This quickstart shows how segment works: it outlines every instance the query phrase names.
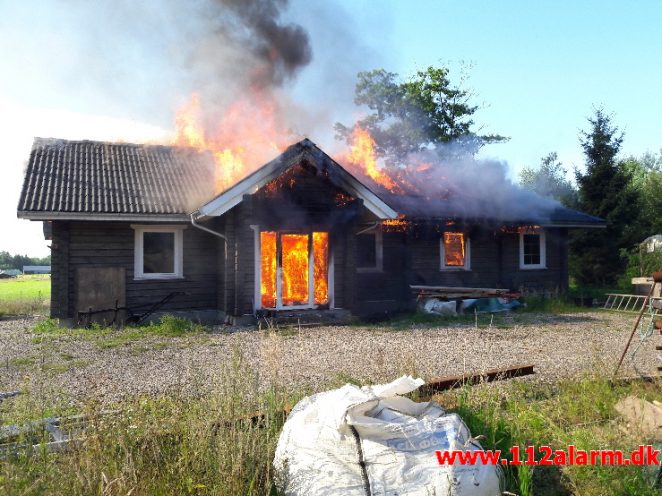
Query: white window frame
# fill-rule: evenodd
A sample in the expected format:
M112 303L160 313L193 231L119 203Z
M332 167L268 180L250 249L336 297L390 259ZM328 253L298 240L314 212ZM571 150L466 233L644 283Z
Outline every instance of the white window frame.
M471 271L471 241L467 234L463 232L465 239L465 258L463 266L447 266L445 263L445 251L444 238L443 233L440 239L440 271Z
M182 225L130 225L134 230L134 280L146 280L183 279L183 231L188 226ZM174 233L174 272L170 273L144 273L144 233L151 233L149 232L166 233Z
M357 237L361 235L369 234L370 235L375 234L375 267L356 267L356 271L360 273L383 272L383 233L380 228L376 228L366 231L362 232L356 235Z
M546 234L544 230L540 229L527 229L529 230L524 230L519 233L519 252L520 270L533 270L546 269ZM540 259L540 264L525 264L524 253L524 235L539 235Z

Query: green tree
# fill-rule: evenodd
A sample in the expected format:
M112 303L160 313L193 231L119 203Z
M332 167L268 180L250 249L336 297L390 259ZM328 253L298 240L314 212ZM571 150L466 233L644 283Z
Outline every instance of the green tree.
M355 104L365 105L373 112L349 127L337 122L335 126L338 138L350 141L352 131L357 125L369 131L375 141L378 154L386 158L388 164L402 164L408 154L426 149L439 148L441 144L452 142L461 144L454 149L475 153L485 144L506 141L505 137L492 134L479 136L474 130L473 116L479 107L470 104L472 95L458 85L451 83L448 68L429 67L423 71L419 71L407 81L401 81L396 74L380 69L359 73L355 91Z
M556 152L552 152L542 158L538 168L527 167L521 170L520 175L520 185L543 196L553 198L565 205L571 207L576 206L577 200L577 191L573 185L566 177L567 171L559 160Z
M640 157L629 157L620 164L624 171L632 176L632 185L636 190L640 198L640 226L642 230L642 237L644 238L650 235L662 233L662 153L657 154L647 153Z
M633 176L616 161L623 139L623 133L611 123L612 117L599 107L589 119L590 131L580 133L580 142L584 152L586 169L584 173L576 170L576 178L579 188L578 206L580 210L607 220L607 227L603 229L585 229L574 232L571 239L570 270L580 285L596 285L603 286L612 285L625 268L625 261L620 249L628 249L638 242L641 235L639 216L640 208L639 196L633 184Z

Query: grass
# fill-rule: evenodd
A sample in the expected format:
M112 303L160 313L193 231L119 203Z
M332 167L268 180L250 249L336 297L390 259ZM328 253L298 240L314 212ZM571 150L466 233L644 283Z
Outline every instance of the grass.
M38 452L32 456L22 453L0 462L0 495L31 494L64 495L102 494L163 495L174 494L197 495L276 495L271 464L283 420L280 412L285 404L294 404L304 394L287 392L273 385L258 393L255 386L260 378L246 363L243 357L236 349L231 358L220 366L216 389L210 394L196 398L171 396L133 398L111 407L118 413L104 417L99 406L92 403L80 412L72 412L69 406L39 401L39 397L27 394L0 403L0 419L27 419L84 412L93 419L85 433L84 441L69 451L58 453ZM446 392L434 398L448 410L456 412L464 419L474 436L481 435L482 447L507 452L511 446L549 445L554 449L565 449L572 443L580 449L621 448L629 451L647 440L624 435L617 421L614 405L620 399L632 394L651 400L662 398L657 385L635 382L613 387L604 376L587 376L577 380L567 380L553 386L524 381L510 381ZM646 496L656 494L641 467L586 466L542 467L519 466L506 468L507 490L523 496L576 494L589 495L617 494ZM257 410L266 414L264 423L230 422ZM330 378L329 386L338 387L347 381L358 385L363 381L348 375Z
M27 275L9 279L0 279L0 318L6 315L22 315L47 314L50 303L50 295L51 291L50 276L37 275L35 276Z
M614 386L603 376L587 377L577 380L567 380L551 387L528 382L513 382L500 387L467 388L460 392L446 393L438 398L441 403L452 407L465 420L473 435L481 434L486 437L482 442L483 448L500 449L506 454L512 445L519 445L523 451L526 446L550 445L552 449L566 449L572 443L579 449L621 449L629 451L652 440L625 436L617 422L614 407L618 400L632 394L649 399L662 399L659 386L643 383ZM510 467L506 470L508 490L524 496L533 494L556 495L571 494L594 495L618 494L627 495L651 495L660 493L651 488L647 477L641 467L596 466L535 467Z
M118 405L119 413L104 416L93 403L84 412L93 419L85 433L85 441L71 450L56 454L38 452L32 456L21 453L0 463L0 494L12 495L23 494L83 495L87 494L180 495L244 495L273 494L271 462L283 419L281 412L284 404L298 399L273 388L259 395L254 392L255 374L245 366L242 355L236 354L219 372L223 379L214 394L195 399L171 397L135 398ZM225 423L221 421L239 417L259 409L266 414L264 425L253 425L249 423ZM40 414L44 410L41 405L29 404L26 408Z
M72 328L60 327L56 319L46 319L37 323L31 331L36 335L32 341L37 344L50 340L55 340L69 337L91 341L95 341L98 347L102 349L114 348L131 344L140 341L149 336L167 338L188 336L201 334L206 331L205 327L189 320L166 314L157 322L139 326L129 326L117 329L94 324L89 328ZM154 347L159 347L157 342Z

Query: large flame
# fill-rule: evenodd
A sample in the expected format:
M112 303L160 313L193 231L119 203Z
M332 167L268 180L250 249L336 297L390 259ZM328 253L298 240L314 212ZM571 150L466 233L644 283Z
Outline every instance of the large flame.
M369 131L359 126L355 126L352 132L351 139L351 148L349 154L344 158L347 162L363 170L363 172L380 185L393 192L402 192L402 188L386 173L377 166L377 155L375 150L376 144Z
M261 307L266 308L277 308L277 288L280 283L281 295L282 306L308 305L310 301L310 288L309 284L310 266L310 234L288 234L269 231L260 233L261 251ZM329 302L328 285L328 241L329 237L327 232L313 232L312 237L313 287L313 300L315 305L325 305ZM278 237L280 237L280 257L278 249ZM278 278L278 268L280 268L280 278ZM280 258L280 267L277 265Z
M309 301L309 235L305 234L282 234L281 239L282 253L281 257L282 269L282 299L283 305L289 306L294 305L307 305Z
M328 232L313 232L313 248L314 270L314 302L318 305L324 305L328 303Z
M200 96L193 93L189 102L178 111L175 118L176 132L174 143L179 146L187 146L211 151L217 164L215 176L215 189L217 193L226 189L284 150L292 140L292 135L280 120L278 106L272 94L262 90L253 90L224 109L219 118L211 124L203 122L203 109Z
M276 287L277 281L277 236L276 232L260 232L261 254L261 306L264 308L276 308L277 291Z

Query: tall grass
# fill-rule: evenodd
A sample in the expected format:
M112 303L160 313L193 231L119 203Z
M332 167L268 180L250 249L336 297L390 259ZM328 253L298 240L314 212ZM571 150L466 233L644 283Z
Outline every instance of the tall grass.
M450 403L465 421L474 435L484 435L483 447L487 449L500 449L507 459L512 459L508 450L518 444L522 454L527 446L549 445L553 449L566 450L571 443L579 449L622 449L626 452L650 441L624 435L617 420L614 406L619 399L631 394L650 399L662 397L658 386L641 383L614 387L604 376L587 377L577 380L566 380L556 385L516 382L464 389L458 393L447 393L439 398L442 403ZM660 493L651 487L650 480L641 467L611 466L546 466L506 466L507 490L524 496L538 494L560 495L565 494L608 495L612 494L633 495L651 495Z
M272 490L271 462L283 419L282 412L283 404L292 398L273 388L259 395L255 391L256 376L245 365L241 356L236 352L229 364L221 368L218 389L212 394L194 399L181 397L137 398L119 405L116 413L104 416L98 406L89 403L84 413L91 419L82 441L66 451L57 454L41 451L31 454L25 451L0 462L0 494L12 495L27 494L78 495L100 494L109 495L213 494L218 495L269 494ZM266 415L262 422L236 422L232 420L248 416L257 409Z

